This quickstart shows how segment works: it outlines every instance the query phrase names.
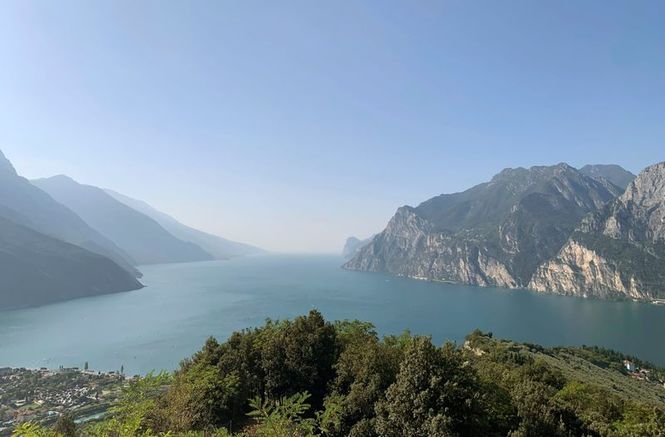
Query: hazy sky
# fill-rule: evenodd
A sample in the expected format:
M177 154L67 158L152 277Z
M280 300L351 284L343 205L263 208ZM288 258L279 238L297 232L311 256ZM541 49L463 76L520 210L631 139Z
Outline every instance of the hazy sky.
M578 166L588 163L618 163L635 172L650 163L665 160L665 7L664 1L398 1L103 1L16 1L3 1L0 16L0 147L23 175L33 178L63 173L83 182L113 189L144 200L188 224L273 250L337 252L348 235L366 236L382 229L398 205L417 203L439 193L457 191L488 179L501 168L565 162Z

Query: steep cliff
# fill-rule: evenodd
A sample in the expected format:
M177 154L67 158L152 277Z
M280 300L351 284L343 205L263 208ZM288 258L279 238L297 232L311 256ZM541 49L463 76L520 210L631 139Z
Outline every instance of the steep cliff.
M347 239L344 246L342 251L342 255L344 259L348 260L354 257L359 250L366 244L370 242L373 237L362 240L352 236Z
M553 291L561 293L601 297L618 296L645 299L665 296L665 163L660 163L647 168L629 185L624 193L601 210L585 218L556 257L540 266L530 282L528 287L540 291Z
M507 287L526 287L540 264L556 255L584 216L599 209L619 194L619 188L588 177L565 163L553 166L511 169L506 169L487 182L460 193L440 195L414 208L406 206L399 209L384 231L376 236L366 245L344 267L349 269L384 272L429 280L446 280L479 285L495 285Z

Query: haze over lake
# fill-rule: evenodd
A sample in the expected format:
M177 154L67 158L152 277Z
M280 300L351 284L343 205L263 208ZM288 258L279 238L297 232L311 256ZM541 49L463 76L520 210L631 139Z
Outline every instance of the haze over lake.
M5 366L47 367L70 366L82 367L87 360L94 370L117 370L124 365L126 373L144 373L154 369L173 370L184 357L197 350L210 334L224 340L234 330L262 324L265 319L294 317L317 307L328 319L360 319L373 322L380 334L397 334L408 328L414 333L431 335L437 344L450 340L460 342L475 328L493 332L495 336L546 345L598 345L616 349L665 366L665 350L662 346L662 334L665 330L665 307L633 302L604 301L536 294L524 291L425 282L377 274L341 270L342 258L337 256L271 255L198 263L143 266L145 290L86 298L35 308L0 313L0 363Z

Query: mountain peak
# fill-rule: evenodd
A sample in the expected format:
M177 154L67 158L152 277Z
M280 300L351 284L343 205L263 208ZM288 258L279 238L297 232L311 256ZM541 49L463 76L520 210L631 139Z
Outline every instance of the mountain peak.
M60 175L56 175L49 177L35 180L35 182L44 181L49 181L52 183L56 183L64 185L74 184L79 185L74 179L68 176L63 174L58 174Z
M553 166L555 170L564 171L578 171L575 168L564 162L561 162Z
M72 178L64 174L57 174L59 175L55 175L47 179L57 180L61 180L70 182L74 182L76 181Z
M602 179L606 180L624 190L635 178L634 174L615 164L596 164L594 165L586 165L579 169L581 173L589 177L596 179Z
M625 203L631 201L640 204L658 205L662 204L662 199L665 198L665 161L646 167L630 184L624 193L621 197ZM665 218L656 221L664 223Z
M491 179L492 182L496 182L510 180L525 180L530 181L536 177L549 177L560 174L571 172L578 172L575 168L564 162L562 162L557 164L548 166L534 166L527 168L522 167L510 168L505 168L497 174Z
M0 174L4 174L17 175L17 173L10 161L6 158L2 151L0 149Z
M638 176L643 178L649 175L660 174L665 174L665 161L664 161L654 164L653 164L645 168Z

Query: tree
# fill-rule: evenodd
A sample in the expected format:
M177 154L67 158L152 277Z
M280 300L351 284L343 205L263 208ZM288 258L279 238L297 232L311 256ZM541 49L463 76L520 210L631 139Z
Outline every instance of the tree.
M441 350L434 347L428 337L416 337L406 349L396 381L387 390L385 400L377 404L377 414L376 429L379 435L400 437L472 435L481 435L478 429L478 384L473 370L464 364L459 353L452 344L446 344Z
M216 366L202 360L188 367L186 372L179 373L166 396L166 408L164 420L169 424L168 429L174 431L208 430L228 425L232 421L235 404L238 400L238 387L239 379L236 373L225 374Z
M39 425L34 423L27 422L19 425L12 433L12 437L63 437L56 432L43 427Z
M309 395L308 393L298 393L292 396L283 398L277 401L262 401L257 397L249 402L253 410L247 415L256 419L257 425L254 430L257 437L311 437L315 436L316 421L312 419L303 417L310 408L310 406L307 402Z
M85 435L97 437L132 437L148 435L152 435L152 429L156 427L154 416L158 399L171 381L171 376L164 371L156 375L152 373L131 382L128 386L124 388L119 400L111 409L111 418L87 429Z
M336 377L332 384L332 393L325 399L325 409L320 416L320 425L325 435L336 436L376 436L374 429L375 415L375 405L383 396L387 388L395 381L403 351L402 342L393 336L380 341L372 325L356 321L352 322L345 321L337 324L338 338L342 350L335 365Z
M291 322L285 322L272 329L268 329L261 348L261 365L265 378L265 393L268 398L274 400L300 392L308 391L311 395L312 406L317 409L322 407L328 384L334 376L333 366L337 358L336 335L335 327L331 324L326 322L321 314L313 309L306 317L299 317Z
M55 432L60 434L64 437L76 437L77 433L77 428L72 416L66 412L59 417L54 426L53 429Z
M550 400L554 394L554 390L550 387L542 383L529 380L516 383L512 390L513 401L517 408L518 415L520 420L518 428L510 435L516 437L525 436L563 436L568 435L565 425L562 420L555 407Z

